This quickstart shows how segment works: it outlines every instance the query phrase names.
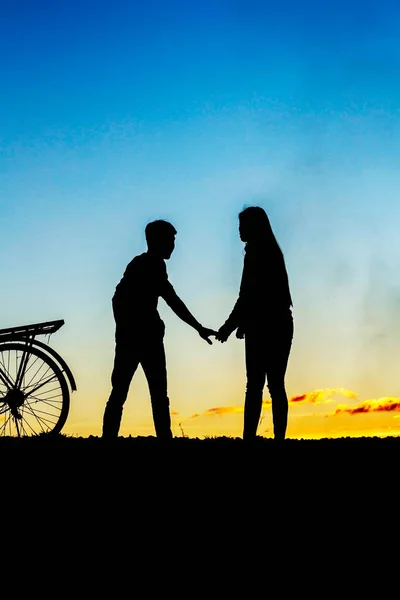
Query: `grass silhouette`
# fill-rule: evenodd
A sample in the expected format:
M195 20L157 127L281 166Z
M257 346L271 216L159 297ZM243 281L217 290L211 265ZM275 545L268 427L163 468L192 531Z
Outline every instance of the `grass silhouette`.
M194 518L211 519L226 523L227 513L241 519L244 511L247 517L255 518L259 511L282 510L295 519L302 511L311 518L315 511L350 511L360 507L372 509L373 495L386 500L389 507L397 496L397 475L400 462L400 437L329 438L314 440L287 439L282 447L276 446L271 438L258 437L254 444L248 445L239 437L211 437L197 438L177 437L166 443L159 442L156 437L120 437L109 443L96 436L82 437L60 434L17 438L0 437L0 455L3 459L3 479L8 499L12 493L17 503L40 504L46 511L63 509L64 513L81 519L109 513L111 503L115 519L122 507L124 511L136 510L136 518L144 524L162 518L167 522L170 510L187 515L188 523Z
M59 433L55 435L51 433L28 437L0 437L0 453L22 450L32 452L43 450L54 453L61 452L65 454L78 455L84 458L86 454L92 454L96 451L100 453L105 452L109 454L117 453L121 457L124 453L128 456L140 453L142 458L156 454L161 455L166 452L173 452L175 457L181 456L183 461L187 456L210 457L230 453L232 458L250 452L260 460L283 453L295 461L302 451L306 450L317 457L323 450L325 455L331 451L347 451L351 453L362 451L368 454L372 451L384 450L388 457L393 453L400 453L400 437L353 437L310 439L295 439L287 438L283 445L277 446L272 438L258 436L254 442L249 443L245 442L240 438L228 436L205 436L201 438L191 438L184 435L175 438L167 442L161 442L154 436L120 436L112 441L106 441L96 436L83 437Z

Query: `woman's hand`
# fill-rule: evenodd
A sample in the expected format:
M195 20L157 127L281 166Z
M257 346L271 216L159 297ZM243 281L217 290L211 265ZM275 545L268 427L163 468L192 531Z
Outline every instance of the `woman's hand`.
M245 334L244 330L240 327L238 327L236 331L236 338L239 339L243 339Z
M225 325L224 325L219 328L219 329L215 337L216 339L222 343L226 342L232 332L231 332L230 328Z

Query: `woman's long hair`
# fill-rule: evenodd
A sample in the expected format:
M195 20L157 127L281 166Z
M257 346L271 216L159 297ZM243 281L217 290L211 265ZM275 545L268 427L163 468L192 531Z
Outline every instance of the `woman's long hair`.
M287 272L283 253L274 234L267 214L264 209L258 206L251 206L246 208L239 213L239 221L241 229L245 235L246 252L252 247L256 248L258 252L261 250L266 252L271 258L274 266L281 277L279 277L285 289L287 299L290 307L293 304L290 292Z
M264 209L258 206L251 206L246 208L239 213L239 220L240 224L246 232L246 243L255 243L260 244L269 249L277 251L281 254L283 254L274 234L268 217Z

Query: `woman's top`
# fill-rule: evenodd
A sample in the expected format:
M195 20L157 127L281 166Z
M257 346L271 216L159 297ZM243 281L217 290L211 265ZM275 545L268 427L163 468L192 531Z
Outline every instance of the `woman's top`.
M281 317L291 316L292 301L286 268L283 255L278 247L272 250L260 244L248 243L245 250L245 256L239 295L238 299L224 326L228 327L231 333L238 327L245 331L250 328L273 324Z

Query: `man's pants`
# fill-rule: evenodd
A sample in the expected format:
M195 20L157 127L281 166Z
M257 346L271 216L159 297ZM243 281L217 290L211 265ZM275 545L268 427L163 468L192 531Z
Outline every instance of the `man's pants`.
M111 378L112 390L105 408L103 420L103 438L117 438L122 416L123 406L126 400L132 378L140 363L147 379L150 394L154 424L157 438L164 440L168 440L172 438L167 382L166 361L162 334L149 334L138 337L119 334L117 329L114 365Z

